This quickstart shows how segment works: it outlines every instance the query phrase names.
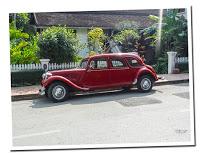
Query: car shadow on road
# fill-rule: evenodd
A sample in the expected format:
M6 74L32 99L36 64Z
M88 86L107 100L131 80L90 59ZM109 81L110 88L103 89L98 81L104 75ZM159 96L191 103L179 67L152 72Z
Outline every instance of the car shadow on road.
M140 92L136 89L132 89L128 91L121 90L117 90L102 92L95 93L91 93L77 94L72 96L67 100L63 102L58 103L54 103L47 98L42 98L33 100L33 102L31 106L33 108L41 108L57 106L68 104L74 105L93 104L99 103L112 101L116 101L116 102L120 100L132 98L139 98L148 96L153 94L157 91L156 90L152 90L151 92L146 93L142 93Z

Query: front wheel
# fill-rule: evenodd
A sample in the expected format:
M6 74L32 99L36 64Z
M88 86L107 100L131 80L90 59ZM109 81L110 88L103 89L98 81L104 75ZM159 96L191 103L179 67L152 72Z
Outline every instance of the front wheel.
M65 84L61 82L57 82L53 83L49 86L48 91L48 96L52 101L56 103L57 102L61 102L65 100L69 97L69 90Z
M153 81L152 77L145 75L141 77L140 77L137 84L137 89L138 87L139 91L143 92L147 92L151 91L151 90L153 86L154 80Z

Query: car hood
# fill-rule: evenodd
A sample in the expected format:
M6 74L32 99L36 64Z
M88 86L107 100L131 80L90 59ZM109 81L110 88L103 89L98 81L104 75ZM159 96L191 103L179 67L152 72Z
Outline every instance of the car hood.
M73 69L60 70L48 71L48 72L55 76L56 75L62 76L63 75L71 74L79 72L81 72L86 69L80 69L77 68Z
M75 83L79 82L81 78L85 72L85 69L80 69L76 68L74 69L58 70L50 71L48 72L52 74L52 76L61 76L66 78L71 81Z

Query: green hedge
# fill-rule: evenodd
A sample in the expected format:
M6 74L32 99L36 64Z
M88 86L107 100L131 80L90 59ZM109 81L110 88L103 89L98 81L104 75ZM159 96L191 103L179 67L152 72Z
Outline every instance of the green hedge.
M189 72L189 64L187 63L179 63L181 64L176 64L176 68L179 68L180 70L180 72L184 73L182 72L187 73Z
M29 71L19 71L11 72L11 86L20 86L31 85L40 84L41 78L42 80L42 74L45 72L42 70L33 70Z

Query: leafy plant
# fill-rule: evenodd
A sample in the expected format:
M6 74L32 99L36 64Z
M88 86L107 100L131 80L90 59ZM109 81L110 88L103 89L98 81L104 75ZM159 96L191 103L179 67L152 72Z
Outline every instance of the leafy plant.
M187 56L188 50L188 39L187 24L187 20L183 15L179 14L177 9L171 9L173 10L168 10L166 16L164 16L163 21L164 24L162 30L161 50L164 51L174 51L178 52L178 55L185 56Z
M33 25L30 24L31 19L30 21L31 14L29 13L13 13L9 15L10 19L10 23L12 23L14 27L15 28L19 30L19 29L23 31L21 32L23 32L27 33L31 35L35 35L36 34L36 30Z
M135 29L125 29L119 32L115 35L113 36L113 40L119 44L120 45L121 45L123 53L124 52L132 52L137 50L139 35L137 30Z
M22 29L22 30L28 25L30 21L29 14L27 13L17 13L16 16L16 22L15 20L16 24L16 28L18 29Z
M168 72L168 61L167 54L165 54L161 55L157 60L157 63L153 66L157 74L167 74Z
M145 28L142 30L140 32L139 46L138 51L146 51L150 50L151 52L155 51L155 47L157 46L158 40L158 27L159 17L154 15L149 15L148 17L153 23L149 27Z
M49 58L51 62L61 63L63 62L67 62L76 61L76 56L80 50L84 48L84 45L80 43L79 39L77 38L75 33L74 30L66 27L62 27L58 26L58 27L53 26L48 28L41 33L39 37L38 45L40 49L38 52L39 59L40 58Z
M37 36L31 36L28 34L21 31L23 30L19 29L16 29L13 25L13 23L11 23L10 26L10 56L11 64L24 64L35 63L39 62L39 60L36 55L38 50L37 41L38 41Z
M151 26L149 27L148 27L140 31L140 36L139 40L140 46L139 50L148 50L149 47L154 48L156 46L157 42L157 37L158 39L157 32L157 28L155 26Z
M89 56L93 56L97 54L96 53L95 51L90 51L89 54Z
M90 50L93 51L98 51L96 52L101 53L102 51L102 49L104 45L104 43L107 37L104 33L103 29L102 29L98 27L93 27L88 33L88 45Z
M141 37L139 41L140 45L139 47L145 51L148 51L149 48L153 50L157 54L155 54L157 61L156 68L159 73L167 73L167 59L166 52L171 51L176 51L178 56L187 56L188 50L188 45L187 24L187 20L182 13L179 13L177 9L170 9L163 12L165 12L163 15L163 20L161 21L160 22L159 17L150 15L149 19L153 20L155 23L149 27L141 31ZM161 27L160 34L158 34L159 30L159 24L161 24ZM159 38L160 36L160 40L158 40Z

